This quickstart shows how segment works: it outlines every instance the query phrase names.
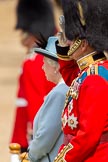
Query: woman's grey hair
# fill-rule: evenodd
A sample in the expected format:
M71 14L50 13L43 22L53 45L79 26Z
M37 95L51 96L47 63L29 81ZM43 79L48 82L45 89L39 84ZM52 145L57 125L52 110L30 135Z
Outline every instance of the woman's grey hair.
M49 58L47 58L47 62L50 66L54 67L58 67L59 65L59 63L58 62L53 60Z

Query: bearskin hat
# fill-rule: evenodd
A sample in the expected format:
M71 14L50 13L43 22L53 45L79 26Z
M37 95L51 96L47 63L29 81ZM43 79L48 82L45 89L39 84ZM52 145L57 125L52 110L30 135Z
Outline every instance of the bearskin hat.
M18 3L16 7L17 20L16 29L21 29L22 31L30 33L34 35L34 36L38 36L39 34L39 33L46 39L48 39L49 36L53 35L55 31L55 27L53 11L51 2L49 1L51 0L18 0Z
M108 0L68 0L62 0L62 6L65 19L65 29L66 37L70 40L72 40L78 38L83 39L83 38L87 39L90 45L95 48L95 50L99 51L108 50Z

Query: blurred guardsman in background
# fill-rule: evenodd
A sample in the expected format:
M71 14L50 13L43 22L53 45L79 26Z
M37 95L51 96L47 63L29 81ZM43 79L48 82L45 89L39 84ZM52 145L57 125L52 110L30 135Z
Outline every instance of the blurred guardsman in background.
M105 56L103 52L108 50L108 1L106 0L62 0L62 4L65 21L65 32L67 40L63 41L56 42L56 46L60 64L61 68L61 72L64 79L67 84L71 86L66 96L64 110L62 114L62 129L64 133L64 140L59 150L58 156L55 158L54 162L107 162L108 160L108 61ZM79 73L77 74L78 66L79 68Z
M46 46L47 40L49 36L54 35L56 29L55 26L53 13L52 4L47 0L38 0L40 1L32 0L19 0L17 6L17 11L16 9L17 17L17 21L16 28L17 30L21 30L22 33L21 38L21 42L26 48L27 46L27 55L22 64L21 71L21 73L19 77L18 86L18 90L16 104L15 117L14 126L12 134L11 141L13 143L19 143L21 146L21 152L25 152L27 150L28 144L30 140L32 137L32 125L34 117L39 109L44 100L44 98L47 94L47 93L56 85L52 83L48 81L47 81L44 73L42 69L43 63L43 56L38 54L34 56L32 54L32 48L34 45L43 47Z

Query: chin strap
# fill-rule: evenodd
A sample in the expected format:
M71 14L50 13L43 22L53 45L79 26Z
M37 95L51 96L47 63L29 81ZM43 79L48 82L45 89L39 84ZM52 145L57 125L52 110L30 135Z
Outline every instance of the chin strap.
M74 43L73 43L71 47L70 45L70 48L67 54L69 56L71 56L80 46L82 42L82 40L80 39L76 39Z

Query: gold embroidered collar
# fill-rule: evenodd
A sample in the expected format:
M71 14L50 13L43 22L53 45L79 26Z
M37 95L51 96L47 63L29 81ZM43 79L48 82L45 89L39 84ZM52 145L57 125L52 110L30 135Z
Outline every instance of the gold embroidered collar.
M78 60L77 61L78 67L79 65L80 70L82 70L89 66L90 64L94 64L95 63L106 59L105 55L103 54L105 53L98 53L95 51L83 57Z

